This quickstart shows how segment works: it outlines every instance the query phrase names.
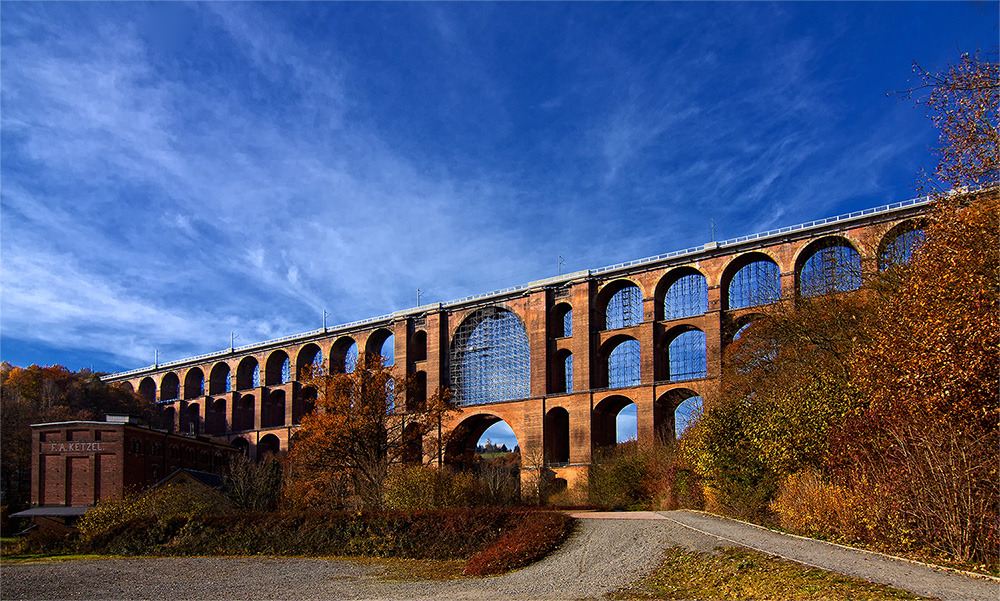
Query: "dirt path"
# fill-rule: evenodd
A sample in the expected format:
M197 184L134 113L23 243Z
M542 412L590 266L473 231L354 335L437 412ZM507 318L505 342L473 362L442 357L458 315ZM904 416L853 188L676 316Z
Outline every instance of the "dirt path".
M973 577L889 556L778 533L745 523L698 512L684 511L671 511L658 514L673 523L689 528L692 532L717 538L719 546L742 546L789 559L807 565L891 586L925 596L949 600L971 600L1000 601L1000 580Z
M746 546L819 567L888 584L930 596L948 599L1000 599L1000 583L961 576L875 555L775 533L746 524L690 511L654 513L576 514L581 518L578 530L561 549L543 561L513 573L491 578L444 581L387 580L385 567L378 563L306 558L146 558L53 562L41 564L0 566L0 596L4 601L69 599L116 600L144 599L177 601L194 600L253 599L258 600L349 599L394 600L398 599L511 600L545 599L560 600L601 599L606 593L637 581L657 567L663 548L676 545L694 551L710 551L718 546Z

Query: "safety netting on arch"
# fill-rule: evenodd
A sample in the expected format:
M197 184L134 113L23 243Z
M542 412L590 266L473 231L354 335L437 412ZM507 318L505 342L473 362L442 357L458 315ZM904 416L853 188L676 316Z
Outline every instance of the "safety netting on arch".
M525 328L519 317L508 309L492 306L478 309L466 318L456 331L451 344L450 367L451 389L455 403L459 405L474 405L500 402L528 397L530 393L530 352Z

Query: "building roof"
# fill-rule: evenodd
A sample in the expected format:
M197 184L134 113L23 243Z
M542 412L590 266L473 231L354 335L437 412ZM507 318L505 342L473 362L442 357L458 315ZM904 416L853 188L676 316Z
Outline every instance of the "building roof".
M179 468L155 484L152 488L156 488L175 478L180 474L185 474L205 485L214 488L221 488L223 481L221 476L213 473L183 468Z
M11 514L10 517L22 518L39 517L70 517L81 516L92 507L66 506L51 506L49 507L38 507Z

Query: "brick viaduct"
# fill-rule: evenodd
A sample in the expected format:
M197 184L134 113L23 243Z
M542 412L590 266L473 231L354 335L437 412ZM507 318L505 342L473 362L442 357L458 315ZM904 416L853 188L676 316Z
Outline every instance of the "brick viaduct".
M919 230L930 205L918 199L589 271L578 272L445 303L426 305L358 322L107 376L106 381L123 383L159 405L179 431L221 436L257 457L268 451L285 452L302 416L312 409L316 393L296 379L302 367L319 361L342 370L356 352L383 353L383 345L392 350L396 368L416 376L419 385L414 397L447 385L457 392L458 410L444 426L448 458L470 451L486 428L502 419L513 429L525 457L543 457L549 467L572 487L584 476L594 448L615 443L615 419L623 407L636 404L639 440L674 435L674 411L686 398L711 398L719 386L724 348L774 293L787 297L814 293L808 288L819 279L830 279L831 259L875 270ZM486 355L477 365L473 350Z

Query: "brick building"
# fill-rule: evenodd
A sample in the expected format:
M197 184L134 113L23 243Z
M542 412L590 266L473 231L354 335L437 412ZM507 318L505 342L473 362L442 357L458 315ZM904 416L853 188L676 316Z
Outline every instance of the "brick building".
M228 444L204 437L181 436L141 425L126 416L109 415L106 422L76 421L32 424L31 509L11 516L33 518L37 523L46 521L64 524L83 513L98 502L119 499L128 491L147 489L179 469L220 474L228 456L239 451Z

